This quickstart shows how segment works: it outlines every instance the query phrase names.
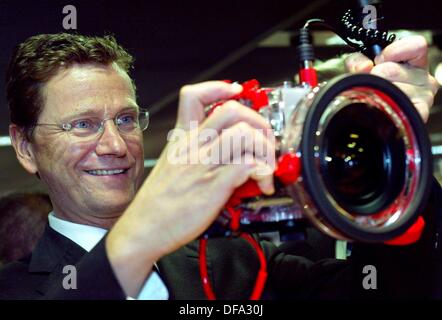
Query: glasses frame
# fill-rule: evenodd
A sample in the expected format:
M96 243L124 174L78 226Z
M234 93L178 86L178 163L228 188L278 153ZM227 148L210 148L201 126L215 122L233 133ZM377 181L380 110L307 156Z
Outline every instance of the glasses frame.
M99 137L104 131L104 126L105 122L109 120L113 120L113 122L117 129L119 133L124 135L136 130L136 129L140 129L140 133L144 131L148 128L150 120L148 110L144 108L140 108L138 111L138 115L137 118L138 122L137 126L130 132L126 132L121 130L118 122L118 118L125 112L123 111L118 113L113 117L106 118L101 120L100 124L96 130L92 134L85 136L81 136L73 134L72 131L74 129L72 124L73 121L58 123L37 123L32 127L31 134L36 126L52 126L57 128L64 132L70 133L79 138L91 138L96 136ZM144 115L146 124L141 127L140 125L141 123L140 118Z

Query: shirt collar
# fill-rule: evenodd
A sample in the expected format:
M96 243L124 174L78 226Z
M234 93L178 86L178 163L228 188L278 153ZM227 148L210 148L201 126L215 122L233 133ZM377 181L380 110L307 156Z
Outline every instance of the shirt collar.
M106 234L108 230L102 228L74 223L57 217L53 211L49 213L48 219L50 227L71 240L87 251L91 251L95 246Z

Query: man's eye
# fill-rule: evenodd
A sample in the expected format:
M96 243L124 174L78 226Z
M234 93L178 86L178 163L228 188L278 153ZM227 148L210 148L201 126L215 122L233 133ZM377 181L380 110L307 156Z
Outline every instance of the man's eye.
M119 116L117 122L118 120L118 125L123 125L132 124L136 122L136 116L131 114L126 114Z
M84 119L80 120L73 121L71 124L71 127L74 129L90 129L94 126L93 125L92 121Z

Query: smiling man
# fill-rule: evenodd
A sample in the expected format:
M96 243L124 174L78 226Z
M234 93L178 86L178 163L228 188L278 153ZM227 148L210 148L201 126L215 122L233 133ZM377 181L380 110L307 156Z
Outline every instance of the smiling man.
M7 95L11 116L10 135L19 161L29 173L36 174L47 185L54 210L49 215L49 225L32 255L8 265L0 271L0 298L5 299L176 299L205 299L199 277L198 248L194 240L211 224L234 190L250 178L255 180L264 194L271 194L273 190L274 140L262 133L270 130L269 124L255 112L236 101L229 101L205 120L203 109L218 100L227 100L242 91L241 86L215 81L182 87L176 127L186 130L187 136L172 143L185 152L193 152L185 143L196 143L201 154L207 153L214 145L199 141L196 132L202 129L211 129L221 133L219 139L228 139L239 134L249 136L252 147L244 145L226 156L248 154L254 161L232 165L174 164L167 161L168 145L148 178L143 183L143 131L148 125L148 113L137 104L134 84L128 73L134 59L111 37L89 37L67 34L51 34L31 37L18 46L12 57L7 74ZM285 254L271 244L262 242L268 261L269 275L264 297L349 297L352 285L360 280L353 277L352 264L331 260L315 264L304 258ZM353 62L354 69L361 65L370 72L385 76L404 88L425 119L436 90L434 79L426 72L426 44L420 37L389 46L376 67L364 60ZM253 289L259 261L250 246L241 239L215 239L208 248L207 261L218 298L247 299ZM66 288L64 266L73 266L76 273L76 289ZM269 152L265 155L252 152L254 143L263 143ZM399 61L410 61L407 69L399 66ZM200 125L194 130L188 124L196 120ZM334 286L330 289L331 279L339 280Z
M60 234L72 240L85 250L90 251L124 212L140 187L143 177L143 146L142 131L148 127L148 112L137 106L135 88L127 73L134 59L111 38L91 38L61 34L57 35L42 35L30 38L18 48L9 68L7 86L11 115L10 135L19 161L29 173L38 175L48 188L54 211L49 214L49 228L46 233L56 230ZM31 264L47 256L44 252L41 256L34 254Z
M10 133L20 161L29 173L37 173L48 187L57 217L77 223L103 227L111 227L129 204L141 184L143 175L143 155L142 132L147 126L148 114L137 106L133 84L125 71L116 61L104 66L92 63L82 64L75 62L71 67L59 71L48 80L43 90L44 106L38 119L29 129L31 140L23 139L22 129L16 124L10 125ZM142 128L137 128L138 120ZM18 119L22 115L15 115Z

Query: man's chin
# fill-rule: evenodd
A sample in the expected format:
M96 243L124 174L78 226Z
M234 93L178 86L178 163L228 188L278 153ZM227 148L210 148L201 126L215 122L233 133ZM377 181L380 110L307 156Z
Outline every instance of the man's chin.
M103 197L96 197L93 202L88 205L88 207L93 208L93 211L100 214L100 216L107 216L111 217L116 216L120 216L126 209L134 197L129 197L127 194L121 195L115 192L110 192Z

